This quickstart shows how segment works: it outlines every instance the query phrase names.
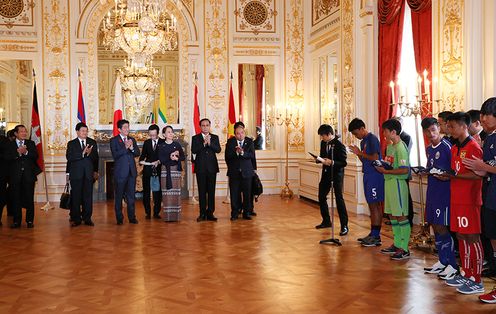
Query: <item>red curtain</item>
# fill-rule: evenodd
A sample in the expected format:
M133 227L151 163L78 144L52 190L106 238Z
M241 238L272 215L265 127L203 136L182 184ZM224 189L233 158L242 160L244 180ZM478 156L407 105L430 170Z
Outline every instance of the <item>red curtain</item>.
M430 75L432 82L432 7L431 0L406 0L411 9L412 26L414 49L417 73L422 74L424 70L427 70ZM432 105L424 105L422 117L425 117L427 112L428 113L432 111ZM431 83L429 92L432 100L432 85ZM426 93L425 89L423 92Z
M238 84L239 104L239 121L243 121L243 108L244 92L244 88L243 69L243 64L238 64Z
M401 48L405 5L404 0L378 0L379 26L379 41L378 54L379 58L378 67L378 82L379 130L382 130L382 123L395 115L395 109L391 105L391 90L389 83L391 80L396 81L400 68ZM385 141L381 140L381 150L384 151L387 145ZM382 139L382 133L379 137ZM395 92L396 96L399 93Z
M265 72L264 67L263 65L256 65L256 119L256 126L261 126L262 124L262 115L263 103L262 105L264 89L263 88L263 84Z

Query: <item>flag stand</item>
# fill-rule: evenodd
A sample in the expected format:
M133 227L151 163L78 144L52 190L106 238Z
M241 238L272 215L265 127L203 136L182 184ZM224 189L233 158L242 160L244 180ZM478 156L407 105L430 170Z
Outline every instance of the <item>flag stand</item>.
M53 210L55 208L54 206L50 204L49 200L48 191L46 175L46 173L47 172L43 171L44 181L45 187L46 201L47 201L45 205L41 207L41 210L47 211L51 209Z
M195 196L195 173L192 173L192 197L190 201L190 204L199 204L199 203Z

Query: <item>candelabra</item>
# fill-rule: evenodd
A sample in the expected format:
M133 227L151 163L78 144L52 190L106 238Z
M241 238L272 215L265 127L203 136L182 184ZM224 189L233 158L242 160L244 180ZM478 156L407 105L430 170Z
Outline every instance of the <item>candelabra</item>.
M280 195L282 199L290 199L294 196L294 192L290 189L289 174L289 144L290 126L297 128L300 123L300 118L299 109L293 109L288 106L285 111L284 116L282 113L276 114L274 116L268 113L267 122L272 125L282 126L284 125L286 129L286 146L285 169L285 185L282 187Z
M392 103L389 105L396 107L399 111L399 117L414 117L415 123L416 144L417 152L417 159L420 166L421 159L421 149L420 138L423 136L419 129L420 119L424 116L435 116L440 112L445 110L444 105L441 109L442 99L433 100L432 102L429 87L429 82L426 77L427 76L426 71L424 71L425 93L422 93L421 84L422 81L419 75L418 84L418 94L415 102L409 102L404 95L399 95L399 101L395 104L394 89L394 82L390 83L392 94ZM412 237L412 242L418 247L425 247L432 250L435 246L434 240L430 233L429 226L425 220L425 207L422 177L419 174L419 191L420 213L420 231ZM432 107L435 102L436 108Z

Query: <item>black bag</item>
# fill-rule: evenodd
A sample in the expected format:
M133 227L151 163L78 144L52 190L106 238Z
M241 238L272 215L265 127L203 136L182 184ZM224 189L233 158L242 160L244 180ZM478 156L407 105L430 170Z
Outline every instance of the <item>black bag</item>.
M259 202L258 201L259 196L263 193L263 186L261 181L257 173L254 173L252 180L252 193L254 196L255 202Z
M59 206L60 208L70 210L71 206L71 196L69 187L69 183L66 183L66 185L60 199L60 204Z

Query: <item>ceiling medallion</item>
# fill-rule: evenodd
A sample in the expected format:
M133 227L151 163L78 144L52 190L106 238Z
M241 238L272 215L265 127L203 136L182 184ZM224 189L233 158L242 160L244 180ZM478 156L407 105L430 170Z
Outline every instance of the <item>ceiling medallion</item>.
M255 26L259 26L263 24L267 21L269 15L267 9L265 5L259 1L249 1L251 2L247 3L243 11L243 16L244 18L250 25Z
M14 18L20 15L23 11L24 5L23 0L3 0L1 1L0 2L0 16L7 18Z

